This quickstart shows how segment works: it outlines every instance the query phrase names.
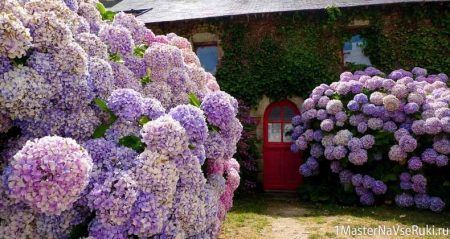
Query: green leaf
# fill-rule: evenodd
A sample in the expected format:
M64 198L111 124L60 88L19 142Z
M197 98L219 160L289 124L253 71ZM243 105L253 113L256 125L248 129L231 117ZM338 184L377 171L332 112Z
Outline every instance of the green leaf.
M119 139L119 144L126 147L131 148L137 152L143 152L145 148L145 144L142 142L140 138L134 135L128 135L130 136L125 136Z
M115 12L107 10L102 16L103 20L110 21L112 21L114 18L116 14Z
M95 98L94 101L95 105L96 105L102 110L109 113L112 113L112 111L108 108L107 103L103 100L99 98Z
M15 58L11 60L14 66L18 66L21 65L25 66L28 64L26 64L29 57L29 56L26 55L26 56L19 58Z
M143 58L145 52L148 48L148 45L144 44L140 44L138 45L134 48L133 53L134 55L140 58Z
M220 132L220 128L216 126L209 124L208 125L208 130L211 132Z
M102 17L102 20L109 21L111 21L115 18L113 17L117 14L114 12L106 9L106 8L101 2L97 3L96 7Z
M145 116L143 116L139 118L138 121L139 125L142 126L151 121L149 117Z
M196 146L191 144L189 144L188 148L192 150L196 148Z
M99 138L105 137L104 136L107 130L112 125L108 123L103 123L98 126L97 127L94 131L94 132L91 137L94 139Z
M395 181L397 180L397 176L396 175L391 173L392 174L387 174L382 176L381 180L384 182Z
M119 54L115 53L111 54L110 55L110 60L114 62L121 63L123 63L124 62Z
M97 10L99 11L101 15L105 14L107 10L105 6L100 2L99 1L96 5Z
M201 103L197 96L195 94L191 93L189 93L189 103L194 106L200 108Z
M151 77L148 75L145 76L141 78L141 82L144 86L152 82Z

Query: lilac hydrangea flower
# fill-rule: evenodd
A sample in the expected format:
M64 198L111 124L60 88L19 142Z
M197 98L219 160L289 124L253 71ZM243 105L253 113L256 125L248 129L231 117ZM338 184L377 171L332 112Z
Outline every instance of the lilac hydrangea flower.
M357 187L362 185L363 179L363 175L359 174L354 174L352 177L351 181L353 186Z
M127 120L134 121L143 114L143 100L142 95L138 92L134 90L130 89L118 89L113 91L111 95L107 100L108 106L116 115Z
M433 149L438 152L438 153L447 155L450 154L450 140L445 138L441 138L443 139L438 139L433 142Z
M337 100L331 100L327 103L326 108L326 110L328 114L334 115L339 112L342 111L343 107L343 105L341 101Z
M354 151L350 152L348 156L350 162L355 165L362 165L367 162L368 158L367 151L363 149L360 150L356 151Z
M445 203L441 198L437 197L431 197L430 200L430 210L432 210L434 212L441 212L445 207Z
M370 193L363 194L360 198L360 201L362 205L367 205L365 206L373 205L375 203L375 199L372 193L368 192Z
M406 193L401 193L403 194L400 194L395 197L395 201L398 206L403 207L410 207L414 205L414 198L410 195Z
M387 185L383 182L379 180L377 180L373 183L372 190L375 195L382 195L386 193L387 191Z
M190 141L193 143L203 144L207 138L208 130L204 114L201 110L193 106L189 105L180 105L170 110L169 115L171 115L173 119L177 120L185 129Z
M351 184L352 175L354 175L348 170L342 170L339 174L340 182L343 184Z
M431 202L430 197L426 194L416 194L414 197L414 201L417 208L422 209L429 209Z
M168 116L162 116L155 120L149 122L144 125L141 131L141 135L143 140L146 144L148 149L158 152L162 154L171 156L175 156L181 153L188 148L188 139L186 131L180 124L179 122L174 120L172 117L167 115Z
M55 136L48 136L42 138L27 142L23 148L14 156L11 162L11 173L8 177L8 188L12 197L23 201L37 211L49 215L59 214L63 211L71 207L78 198L88 183L90 173L92 169L92 160L88 153L72 139Z
M340 173L338 172L342 171L342 167L340 163L338 161L334 161L330 163L330 168L333 173Z
M208 122L222 129L226 129L232 118L236 116L237 112L237 101L228 94L221 91L216 91L218 92L213 92L207 95L201 104L201 108L204 112L206 116Z
M423 165L421 160L419 159L421 158L414 156L416 157L411 157L408 161L408 168L412 170L415 170L416 171L421 169Z
M422 152L421 158L423 162L425 162L429 164L434 164L438 155L438 154L435 150L431 148L427 148L424 152Z

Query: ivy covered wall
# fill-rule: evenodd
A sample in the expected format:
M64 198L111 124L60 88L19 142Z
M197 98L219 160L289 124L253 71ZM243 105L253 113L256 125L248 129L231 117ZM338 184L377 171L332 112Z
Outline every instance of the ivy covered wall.
M258 103L262 96L267 94L273 101L291 96L307 96L313 87L323 82L332 82L344 70L355 70L362 66L343 66L342 51L343 43L356 33L366 39L364 52L370 59L373 65L384 71L400 68L410 69L415 66L425 67L431 72L444 72L450 75L450 8L448 3L422 3L420 4L401 4L344 9L330 8L322 10L277 14L261 14L244 16L153 24L148 27L157 33L166 33L173 32L188 38L198 32L208 32L218 35L224 53L216 76L224 90L254 106ZM368 22L368 25L358 26L361 21Z

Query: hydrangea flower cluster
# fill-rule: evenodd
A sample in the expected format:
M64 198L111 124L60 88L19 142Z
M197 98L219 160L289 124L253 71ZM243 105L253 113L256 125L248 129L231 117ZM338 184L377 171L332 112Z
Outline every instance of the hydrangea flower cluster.
M340 80L329 85L322 84L314 89L309 97L303 102L301 114L292 119L293 128L292 137L295 141L291 147L292 151L308 151L309 157L298 169L304 177L319 175L319 164L327 164L330 171L339 175L340 182L347 188L352 188L359 197L362 205L372 205L378 200L387 199L387 191L396 188L404 191L392 199L401 207L413 206L438 212L444 210L446 199L427 195L430 179L442 176L448 179L448 175L438 174L448 168L450 149L450 95L449 80L446 74L428 75L426 69L416 67L410 72L402 69L394 71L387 75L371 66L363 71L345 72L340 75ZM392 172L399 174L398 178L392 177ZM384 175L380 175L380 167L383 167ZM378 178L371 176L373 172Z
M88 233L79 237L100 239L137 237L142 238L216 238L227 212L232 206L233 195L239 184L239 165L233 157L243 128L237 118L238 104L234 98L221 90L214 76L204 71L188 40L173 33L166 35L156 35L131 14L106 12L97 0L2 0L0 4L0 155L0 234L5 238L68 238L75 225L85 226Z

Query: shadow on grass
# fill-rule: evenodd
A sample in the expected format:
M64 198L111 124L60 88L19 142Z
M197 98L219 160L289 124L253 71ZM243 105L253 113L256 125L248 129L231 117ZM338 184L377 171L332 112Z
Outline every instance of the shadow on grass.
M280 211L288 211L284 216L315 220L320 217L351 217L363 220L376 220L380 223L384 223L410 225L417 225L421 227L428 225L438 227L450 227L450 213L448 210L440 214L414 208L399 208L394 206L384 205L379 205L370 207L354 206L345 206L333 204L328 204L305 202L301 202L294 198L278 198L272 194L270 196L263 193L253 195L243 196L235 199L233 208L231 212L237 214L257 214L263 216L270 216L275 217L280 216ZM377 226L375 225L365 225L368 226ZM274 208L277 210L272 210Z

